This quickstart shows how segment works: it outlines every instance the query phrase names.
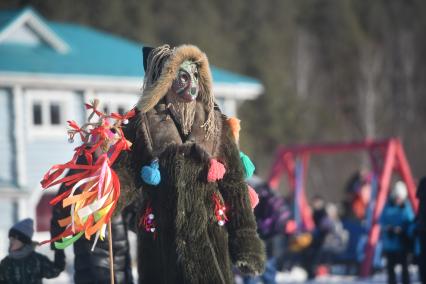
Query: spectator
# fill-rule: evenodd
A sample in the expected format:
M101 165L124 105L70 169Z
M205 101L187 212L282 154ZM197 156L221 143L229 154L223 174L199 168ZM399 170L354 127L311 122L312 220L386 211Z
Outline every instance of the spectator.
M338 207L334 203L330 203L326 205L327 218L330 223L326 225L329 229L329 232L326 236L322 248L323 256L324 260L330 261L335 258L346 250L348 244L349 236L348 231L344 229L343 225L340 219Z
M50 261L47 257L34 251L35 243L32 242L33 232L33 220L28 218L17 223L9 230L9 254L0 262L0 283L16 284L20 283L31 284L42 283L42 278L48 278L48 279L57 277L65 268L65 256L63 251L55 251L54 262Z
M310 280L315 278L315 272L316 266L318 262L322 247L324 243L326 237L332 228L332 223L330 219L327 214L325 206L325 202L321 196L315 196L312 201L313 217L315 225L315 228L312 235L312 242L309 247L306 251L303 257L303 266L306 270Z
M276 257L281 254L280 249L277 245L277 241L283 236L284 230L284 226L290 215L290 211L283 197L278 195L270 189L266 183L260 182L254 185L253 180L249 180L249 184L253 186L259 197L259 203L254 211L258 227L259 236L264 240L268 259L265 266L265 272L259 277L244 277L244 284L258 283L260 279L266 284L275 284L276 282L275 278L277 269L277 261Z
M418 259L420 277L422 284L426 284L426 176L420 180L417 191L416 195L419 201L419 206L417 216L417 222L416 226L420 243L420 256Z
M371 197L372 192L371 183L372 178L372 174L365 170L362 170L355 173L349 180L346 186L346 195L344 203L344 215L345 219L353 219L357 220L361 222L365 219L369 202Z
M387 266L388 284L397 284L395 269L396 264L400 263L402 266L402 284L409 284L410 280L408 268L408 261L407 257L409 249L409 236L408 231L414 219L414 214L410 206L407 202L407 189L404 183L400 181L397 181L393 189L391 195L391 199L385 207L382 214L380 221L382 228L383 248L387 261Z

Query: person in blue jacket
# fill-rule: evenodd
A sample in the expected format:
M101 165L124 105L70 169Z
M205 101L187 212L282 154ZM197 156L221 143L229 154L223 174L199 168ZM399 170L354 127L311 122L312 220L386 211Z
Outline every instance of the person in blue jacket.
M397 284L395 271L395 267L399 262L402 266L402 284L410 284L410 278L408 268L408 262L407 257L409 250L409 229L414 220L414 213L410 205L407 201L407 197L408 193L405 184L401 181L396 182L391 194L391 198L383 210L380 222L382 229L383 250L387 261L387 265L388 284Z
M422 284L426 284L426 176L421 178L421 179L418 185L416 196L419 201L419 205L416 218L417 216L416 228L418 240L420 254L418 260L420 279Z

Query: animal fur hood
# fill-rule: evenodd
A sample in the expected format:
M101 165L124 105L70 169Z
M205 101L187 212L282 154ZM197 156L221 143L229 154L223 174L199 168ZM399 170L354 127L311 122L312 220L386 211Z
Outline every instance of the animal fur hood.
M217 129L213 114L214 110L214 97L212 91L212 77L207 56L197 47L193 45L182 45L171 49L167 44L153 49L144 50L144 62L146 59L144 85L142 95L138 102L136 107L142 114L147 112L155 107L167 93L170 89L173 81L177 75L180 66L185 60L190 60L196 63L198 67L200 91L196 101L203 103L206 113L206 119L203 125L206 133L209 137L214 135Z

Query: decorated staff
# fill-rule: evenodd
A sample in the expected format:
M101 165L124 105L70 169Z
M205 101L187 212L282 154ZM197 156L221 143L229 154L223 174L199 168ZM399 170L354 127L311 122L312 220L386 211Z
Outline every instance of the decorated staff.
M109 234L109 240L111 245L111 234L110 221L118 202L120 195L120 183L117 175L111 167L121 152L130 149L131 144L125 138L121 129L122 125L128 123L128 119L135 114L133 110L124 115L114 113L107 115L96 109L99 103L96 99L92 104L86 104L86 109L92 110L87 123L80 127L73 121L68 121L69 127L69 142L74 142L75 136L79 137L83 143L75 149L75 152L71 160L65 164L55 165L46 173L41 183L43 188L48 188L60 184L65 184L67 190L50 201L51 206L61 203L64 208L70 206L70 215L65 218L58 220L59 225L65 229L62 233L43 243L54 242L55 249L64 249L75 242L84 235L88 240L94 234L93 250L99 238L103 241L108 224ZM88 162L84 166L76 162L81 155ZM66 170L78 170L74 173L64 176ZM110 248L110 256L112 259L112 248ZM113 263L111 260L111 268Z

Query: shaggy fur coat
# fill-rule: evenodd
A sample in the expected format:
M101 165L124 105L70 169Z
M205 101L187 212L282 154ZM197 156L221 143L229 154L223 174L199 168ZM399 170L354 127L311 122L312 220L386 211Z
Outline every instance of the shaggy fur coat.
M164 103L160 103L146 114L139 113L124 129L126 136L133 144L132 151L119 158L117 170L122 184L123 198L127 204L136 199L141 217L147 206L152 207L156 222L156 233L148 232L138 224L138 261L139 283L233 283L232 264L236 265L243 273L258 274L263 270L265 257L263 245L256 232L256 224L252 211L237 147L225 117L218 110L214 111L220 134L217 138L208 141L204 139L204 133L198 130L200 125L205 119L202 103L197 104L197 111L192 133L185 139L182 138L176 125ZM159 157L161 180L159 186L151 186L143 182L139 175L141 167L150 163L153 157ZM224 178L217 182L209 183L206 178L210 157L215 157L225 165L226 171ZM216 220L213 198L214 192L223 198L229 220L225 226L219 226Z
M159 77L151 78L147 76L142 96L137 106L137 114L122 128L126 137L132 144L131 151L122 153L114 166L119 176L122 189L121 205L136 204L139 219L136 223L138 236L138 267L140 283L233 283L232 265L237 266L241 272L248 274L258 274L263 271L265 258L264 247L257 234L255 220L249 200L248 189L244 179L238 148L226 118L214 105L211 75L206 55L195 46L184 45L177 48L164 60ZM197 100L194 121L189 134L184 136L166 104L164 96L168 92L181 64L186 60L191 60L198 65L200 90ZM162 182L155 186L144 183L140 176L141 168L150 164L153 159L158 159ZM222 180L207 183L207 174L212 157L224 164L226 172ZM219 225L216 218L214 196L219 197L226 207L227 222L224 227ZM155 216L155 233L147 231L139 221L146 213L148 207ZM152 70L153 63L148 56L148 70Z

